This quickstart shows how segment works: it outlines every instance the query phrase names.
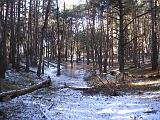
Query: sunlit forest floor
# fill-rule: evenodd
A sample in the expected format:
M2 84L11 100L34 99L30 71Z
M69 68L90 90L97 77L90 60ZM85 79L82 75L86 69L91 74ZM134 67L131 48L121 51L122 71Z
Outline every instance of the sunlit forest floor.
M6 74L6 79L1 82L2 91L6 91L24 88L24 87L28 87L47 79L48 74L52 80L52 84L49 88L45 88L41 89L29 94L21 96L10 101L1 103L0 106L0 119L5 120L70 120L152 120L160 120L160 110L159 112L160 104L160 80L158 71L152 71L149 65L144 68L130 68L126 70L127 74L124 81L117 81L114 76L108 74L104 74L95 76L87 76L90 72L90 68L85 64L81 63L77 64L75 62L71 68L71 64L65 64L61 67L62 75L59 77L56 76L56 69L54 65L50 63L50 67L45 67L45 73L40 80L35 73L36 69L34 68L31 69L32 72L27 73L22 70L22 71L18 73L12 69L8 70Z

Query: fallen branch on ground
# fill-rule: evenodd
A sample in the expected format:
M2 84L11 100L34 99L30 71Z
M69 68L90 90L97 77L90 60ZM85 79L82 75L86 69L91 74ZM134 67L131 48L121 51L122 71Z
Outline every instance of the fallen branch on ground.
M51 80L49 76L48 78L49 79L45 81L38 84L36 84L28 88L26 88L18 90L14 90L6 92L0 93L0 102L3 102L8 101L16 97L24 95L28 93L30 93L41 88L43 88L49 86L51 84Z
M63 88L68 88L74 90L83 90L81 91L85 90L92 89L92 87L82 87L74 86L70 86L65 84Z

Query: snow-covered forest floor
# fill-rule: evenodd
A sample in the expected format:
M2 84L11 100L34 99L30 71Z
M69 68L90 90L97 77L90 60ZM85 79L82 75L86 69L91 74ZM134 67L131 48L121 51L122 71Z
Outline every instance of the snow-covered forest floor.
M90 87L86 81L84 80L87 70L85 69L85 65L82 64L78 65L74 65L72 69L70 65L66 65L61 67L62 71L62 75L58 77L56 75L56 69L52 64L49 68L45 67L45 73L41 79L37 78L35 73L30 72L28 73L22 72L18 73L12 69L7 71L6 75L7 77L3 82L2 87L4 87L3 91L22 88L27 87L46 79L49 74L52 80L52 84L49 88L45 88L41 89L29 94L21 96L10 101L6 102L0 102L0 120L160 120L160 91L156 89L156 90L141 91L138 93L129 93L121 94L117 96L107 96L103 94L85 94L84 91L70 89L64 87L66 84L70 86L85 88ZM160 83L157 79L156 82L149 82L154 86L158 86ZM140 80L136 82L137 84L145 81ZM7 86L9 82L12 86Z

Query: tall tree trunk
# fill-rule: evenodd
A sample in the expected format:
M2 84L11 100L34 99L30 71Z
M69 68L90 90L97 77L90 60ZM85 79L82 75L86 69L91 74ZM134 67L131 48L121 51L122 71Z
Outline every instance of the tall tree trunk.
M43 56L43 42L45 35L45 31L47 27L48 23L48 19L50 7L51 0L48 0L47 10L46 11L44 24L41 31L41 39L40 43L41 41L40 46L40 57L37 71L37 76L40 77L41 73L42 66Z
M63 61L65 58L65 46L66 32L65 26L66 24L65 25L66 19L66 12L65 8L66 10L65 3L64 1L63 12L63 30L62 35L61 39L62 37L61 44L61 48L63 51Z
M67 56L68 58L68 44L69 34L68 36L67 32L69 32L69 26L66 33L66 36L67 34L66 38L65 43L66 41L65 48L65 59L66 63L68 60Z
M137 67L138 66L137 45L138 43L137 43L137 38L136 38L137 37L137 30L138 28L137 28L137 19L134 20L134 22L133 22L133 38L134 40L133 40L133 62L135 67ZM133 19L136 16L136 10L134 10L135 12L133 13ZM135 38L135 39L134 38Z
M124 18L123 5L122 0L119 0L119 16L120 20L119 27L119 34L118 49L118 55L119 69L120 72L124 73L124 28L123 30L124 25L123 27Z
M11 45L10 43L11 51L11 59L12 67L15 68L16 66L15 55L16 51L16 47L14 46L16 46L15 35L14 20L14 2L15 1L11 0L11 9L10 13L11 21L11 39L10 37Z
M5 72L3 68L4 67L2 63L3 63L3 47L2 34L3 29L2 26L2 19L3 21L2 16L2 6L0 6L0 64L1 62L0 67L0 79L3 78L5 78ZM2 4L1 3L1 5L2 5ZM0 87L0 89L1 89L1 88Z
M100 14L100 28L101 26L100 33L100 43L99 41L100 46L99 51L99 72L102 73L102 72L103 67L102 69L103 65L102 58L103 60L102 51L103 53L102 49L103 35L104 31L103 30L104 25L103 27L104 23L103 22L103 11L101 11Z
M92 26L89 19L89 23L91 26L90 25L91 31L91 50L92 60L93 66L93 70L96 74L96 62L95 64L96 59L95 50L96 52L95 48L96 50L96 46L94 42L95 42L95 24L96 12L95 7L92 11ZM88 12L88 14L89 14L89 13Z
M158 1L154 0L151 0L150 2L151 10L152 8L151 14L151 18L152 32L152 38L151 36L152 42L152 58L151 56L152 62L152 70L156 70L158 67L158 50L157 39L157 35L156 26L157 28L156 14L157 3L156 2Z
M9 7L9 0L6 0L6 8L5 17L4 24L1 23L3 27L2 38L2 46L1 45L0 47L2 47L2 52L2 56L0 56L2 61L1 62L2 65L0 67L0 78L5 78L5 74L7 65L7 55L6 48L7 34L7 24L8 20L7 22L8 17Z
M60 41L60 34L59 36L60 33L59 26L60 28L59 23L59 11L58 0L56 0L57 6L57 37L59 38L57 38L58 52L57 66L57 75L58 77L61 73L60 70L61 56L61 49L59 48L61 48L60 44L61 46Z
M86 45L87 57L87 64L88 66L90 62L90 58L89 60L90 56L89 47L90 46L89 39L89 31L88 33L89 30L87 25L87 29L86 38L87 36L86 41ZM84 25L83 24L83 26L84 26ZM83 56L84 58L84 55Z
M21 0L18 0L18 14L17 27L17 32L16 30L17 34L16 32L17 46L17 53L16 66L16 70L19 71L20 67L20 51L19 53L20 47L20 39L21 35L20 37L21 33L20 35L21 32L20 27L20 16L21 4Z
M36 5L35 10L36 8L35 13L35 48L34 52L35 50L34 54L35 52L34 61L34 65L37 66L37 61L38 51L37 53L38 48L37 45L38 47L38 42L39 30L38 26L39 18L39 6L38 8L39 3L38 0L36 0Z
M31 46L30 45L32 40L32 36L31 38L32 34L31 30L32 32L31 27L32 26L31 23L32 25L31 21L32 23L31 18L32 10L31 12L32 6L32 0L30 0L29 7L29 16L28 29L28 33L27 42L26 53L25 51L26 55L26 69L25 67L26 72L29 72L29 68L31 60L29 60L29 56L31 51Z

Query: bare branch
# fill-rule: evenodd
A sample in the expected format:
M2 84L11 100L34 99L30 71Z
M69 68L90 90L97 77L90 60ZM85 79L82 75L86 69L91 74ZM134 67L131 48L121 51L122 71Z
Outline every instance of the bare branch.
M124 27L123 31L125 31L130 24L137 18L141 17L147 14L153 10L154 9L160 8L160 6L156 7L155 7L151 9L146 12L135 17Z
M140 37L144 36L144 34L142 34L133 38L128 42L123 45L125 46L129 44L134 40Z

